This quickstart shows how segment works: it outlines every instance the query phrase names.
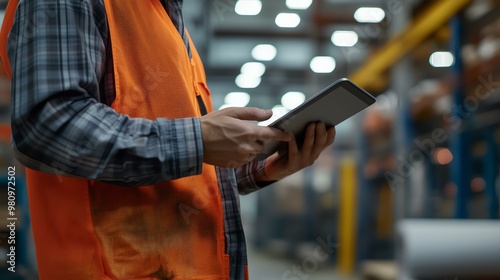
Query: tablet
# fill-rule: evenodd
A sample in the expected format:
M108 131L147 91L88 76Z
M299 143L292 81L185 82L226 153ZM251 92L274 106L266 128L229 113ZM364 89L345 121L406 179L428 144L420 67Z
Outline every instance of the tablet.
M299 145L303 140L303 134L307 125L313 122L323 122L327 128L335 126L366 108L375 103L375 98L370 94L356 85L351 81L347 79L340 79L319 92L299 106L286 114L269 125L271 127L277 128L281 130L293 133L295 136ZM264 142L264 152L256 156L256 160L262 160L279 150L286 152L288 144L270 141Z

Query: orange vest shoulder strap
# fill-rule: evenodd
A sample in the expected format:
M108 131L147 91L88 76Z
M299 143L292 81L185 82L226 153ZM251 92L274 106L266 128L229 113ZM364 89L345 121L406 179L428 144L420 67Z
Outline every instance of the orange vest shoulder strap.
M7 56L7 39L13 24L16 10L18 5L19 0L10 0L7 7L4 18L0 35L0 57L4 63L7 74L10 77L12 77L11 69L10 67L10 63Z

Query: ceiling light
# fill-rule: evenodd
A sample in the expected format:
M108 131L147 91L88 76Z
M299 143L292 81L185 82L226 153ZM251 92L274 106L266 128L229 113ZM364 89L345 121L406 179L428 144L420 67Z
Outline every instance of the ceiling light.
M310 68L316 73L332 73L336 66L336 62L334 58L329 56L317 56L312 59L310 64Z
M452 53L448 52L434 52L430 57L429 59L429 63L434 67L449 67L453 65L454 63L454 57Z
M262 2L259 0L238 0L236 3L235 8L235 12L240 15L245 15L252 16L257 15L261 12L262 8Z
M304 93L300 92L289 92L285 94L284 94L282 98L281 99L282 106L289 110L293 110L294 109L300 105L305 101L305 97Z
M252 57L257 60L262 61L269 61L273 60L276 56L277 54L277 50L273 45L267 44L260 44L255 47L252 51Z
M341 47L351 47L355 45L358 41L358 36L356 32L352 31L335 31L332 35L331 40L334 45Z
M244 92L231 92L226 95L224 100L225 104L226 104L233 107L243 107L247 106L250 101L250 96L248 93Z
M261 77L265 72L266 71L266 67L263 63L259 62L247 62L249 63L245 63L241 68L241 74L257 77Z
M295 9L304 10L309 8L312 3L312 0L287 0L286 2L286 6L290 9Z
M261 77L257 77L249 75L241 74L237 76L235 82L238 87L243 88L255 88L259 86L261 82Z
M358 22L363 23L378 23L382 21L385 17L385 12L383 9L375 7L362 7L355 11L354 17Z
M295 13L282 13L278 14L275 20L275 22L279 27L284 28L293 28L297 27L300 23L301 20L299 15Z

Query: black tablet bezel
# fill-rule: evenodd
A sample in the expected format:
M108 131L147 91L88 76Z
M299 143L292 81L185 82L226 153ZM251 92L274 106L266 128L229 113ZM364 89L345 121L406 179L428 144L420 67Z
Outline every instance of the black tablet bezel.
M348 79L344 78L338 80L325 88L310 98L305 102L270 124L269 127L279 127L280 125L296 115L309 106L319 101L326 95L340 87L342 87L369 106L375 103L376 99L372 95L361 88Z

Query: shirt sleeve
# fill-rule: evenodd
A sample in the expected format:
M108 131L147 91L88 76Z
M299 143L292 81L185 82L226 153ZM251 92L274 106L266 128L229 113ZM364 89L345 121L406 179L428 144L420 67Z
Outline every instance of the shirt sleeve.
M103 36L108 30L102 1L93 0L25 1L21 0L16 13L15 21L8 40L8 54L13 74L11 120L13 135L13 147L17 158L27 167L44 172L90 179L127 186L147 185L197 174L202 172L203 148L200 119L194 118L169 120L165 119L150 120L130 117L118 113L108 106L99 102L101 94L99 83L103 76L106 56L105 40Z
M264 172L266 161L252 161L240 167L235 170L237 180L238 190L241 195L249 194L276 182L277 181L256 181L256 175L260 172Z

